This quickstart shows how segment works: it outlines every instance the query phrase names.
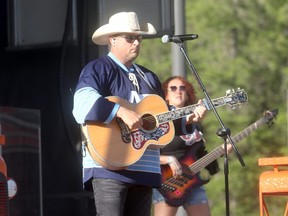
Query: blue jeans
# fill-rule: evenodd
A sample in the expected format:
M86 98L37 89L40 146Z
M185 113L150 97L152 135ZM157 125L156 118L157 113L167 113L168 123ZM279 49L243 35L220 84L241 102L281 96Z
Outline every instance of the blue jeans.
M191 205L199 204L208 203L208 200L205 189L203 186L198 186L194 188L193 187L193 191L192 189L187 196L187 200L186 201L183 205L185 207ZM164 202L165 200L163 196L157 189L153 189L153 204L155 204L159 202Z
M115 180L111 179L105 179L97 178L92 181L95 202L97 215L106 216L148 216L150 215L152 199L152 188L146 186L129 184Z

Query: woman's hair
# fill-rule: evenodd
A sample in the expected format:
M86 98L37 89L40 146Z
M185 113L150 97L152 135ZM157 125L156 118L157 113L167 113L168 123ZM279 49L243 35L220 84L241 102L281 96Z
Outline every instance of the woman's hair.
M175 79L181 80L185 86L185 87L187 94L188 98L186 102L185 101L185 106L186 106L198 103L197 102L196 93L194 88L190 82L189 82L184 78L180 76L174 76L170 77L165 81L162 83L162 87L165 94L166 96L167 94L169 82ZM166 101L167 103L169 102L167 101Z

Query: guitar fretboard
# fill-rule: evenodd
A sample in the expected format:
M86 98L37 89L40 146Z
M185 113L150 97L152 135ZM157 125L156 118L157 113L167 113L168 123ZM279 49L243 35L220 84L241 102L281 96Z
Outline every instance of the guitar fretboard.
M193 105L188 106L181 108L180 108L170 111L156 115L156 118L159 124L160 124L172 121L183 117L193 113L197 106L199 106L199 104L195 104ZM219 107L228 104L234 104L233 99L232 97L222 97L215 99L211 100L213 104L215 107ZM205 100L205 99L201 100L203 101L202 105L205 105L208 111L209 110L213 107Z
M203 157L194 162L189 168L193 174L195 174L199 172L202 169L211 163L216 159L224 155L224 149L221 145ZM233 142L237 143L239 142L250 134L257 129L258 129L258 127L268 122L272 117L270 116L265 116L260 119L242 131L233 137L232 138Z

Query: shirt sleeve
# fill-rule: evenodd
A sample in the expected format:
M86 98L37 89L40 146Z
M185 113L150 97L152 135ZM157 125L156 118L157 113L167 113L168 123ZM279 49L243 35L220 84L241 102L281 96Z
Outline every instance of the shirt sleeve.
M104 64L92 62L85 66L80 75L75 94L74 93L73 109L72 113L77 123L82 124L89 121L99 121L105 123L110 123L116 114L120 106L114 102L110 101L100 93L100 91L104 92L106 90L102 90L107 86L105 75L105 71Z

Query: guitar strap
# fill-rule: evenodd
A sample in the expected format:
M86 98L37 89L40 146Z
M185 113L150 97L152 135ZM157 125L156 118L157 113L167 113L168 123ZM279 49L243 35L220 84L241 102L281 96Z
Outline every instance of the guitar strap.
M86 135L87 131L86 130L86 126L85 124L81 124L80 127L81 127L80 130L81 134L82 150L82 156L85 157L87 153L86 154L86 150L88 146L88 139Z
M156 90L155 90L147 78L145 74L138 65L134 64L133 64L135 68L138 73L143 79L147 84L153 92L155 94L157 94Z

